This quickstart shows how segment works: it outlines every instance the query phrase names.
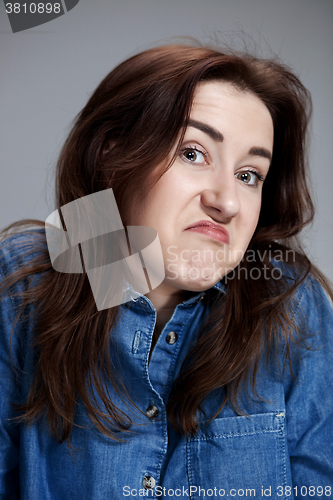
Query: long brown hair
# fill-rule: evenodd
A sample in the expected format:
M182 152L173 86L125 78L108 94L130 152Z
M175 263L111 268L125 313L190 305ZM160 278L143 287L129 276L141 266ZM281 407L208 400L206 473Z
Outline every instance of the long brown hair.
M291 333L296 329L289 314L290 298L310 270L331 294L330 288L324 277L312 266L295 239L304 226L312 220L314 211L307 183L305 142L312 103L309 94L297 77L286 67L277 61L258 59L248 54L223 53L218 49L187 45L168 45L148 50L132 57L121 64L105 77L77 117L58 161L56 184L56 208L86 195L112 187L125 225L126 221L126 207L130 206L132 193L142 185L148 189L147 181L157 165L164 161L168 169L178 153L188 121L195 88L199 82L219 79L233 83L240 90L254 93L264 102L271 114L274 126L274 147L271 167L263 188L262 207L258 225L248 249L253 258L241 261L242 272L228 275L225 280L228 292L211 306L209 320L202 328L196 346L191 350L175 383L166 408L172 425L186 434L194 434L197 429L196 414L205 397L214 389L225 388L225 398L239 411L239 394L247 389L247 380L251 379L254 393L257 367L264 349L271 352L280 328L287 346L286 357L290 359L289 347L293 339L302 344L302 339ZM38 313L33 346L38 355L35 375L26 403L21 406L21 419L29 423L45 415L55 437L60 440L68 439L75 420L76 401L80 398L96 427L110 437L115 438L115 431L128 428L129 420L110 400L106 386L111 383L119 393L126 397L126 381L120 381L113 369L109 355L109 343L118 315L119 307L97 311L86 275L62 274L53 270L44 244L37 257L14 274L7 277L1 288L9 288L18 281L37 274L40 278L22 294L23 303L32 303ZM274 268L270 257L278 252L287 260L289 248L294 248L292 263L295 279L292 286L286 279L274 279ZM104 411L97 407L91 395L92 386L102 400ZM16 231L29 224L44 225L39 221L24 221L10 227ZM31 232L32 250L36 249L37 239L44 240L44 234ZM255 268L262 273L251 280L251 271Z

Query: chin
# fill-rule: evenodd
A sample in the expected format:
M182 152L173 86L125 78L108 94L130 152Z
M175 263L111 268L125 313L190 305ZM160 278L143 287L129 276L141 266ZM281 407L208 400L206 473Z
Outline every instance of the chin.
M218 276L214 278L204 279L205 278L195 279L187 279L177 280L177 282L173 281L169 281L169 285L170 285L181 290L195 292L200 292L205 291L213 287L217 283L222 279Z
M183 290L197 292L208 290L219 282L220 280L237 267L239 258L236 263L234 260L226 261L221 266L221 262L215 262L208 264L193 261L180 265L173 263L166 266L166 278L168 285L179 290Z

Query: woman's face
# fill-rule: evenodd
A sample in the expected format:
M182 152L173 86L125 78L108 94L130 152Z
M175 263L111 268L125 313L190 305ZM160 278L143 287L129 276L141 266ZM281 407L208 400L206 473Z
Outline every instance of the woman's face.
M261 100L251 93L238 90L229 83L218 81L200 83L196 90L190 116L190 123L186 131L180 154L169 170L162 175L143 200L136 203L129 224L153 227L158 233L164 257L166 277L163 285L173 293L180 290L200 291L208 289L238 265L246 250L257 225L261 204L262 185L269 168L273 145L273 124L269 111ZM159 164L157 171L165 167Z

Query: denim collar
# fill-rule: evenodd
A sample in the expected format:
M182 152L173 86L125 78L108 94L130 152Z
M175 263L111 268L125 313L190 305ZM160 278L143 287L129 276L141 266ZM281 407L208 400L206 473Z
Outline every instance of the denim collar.
M128 301L137 302L148 305L154 310L154 307L150 300L146 296L141 294L133 289L133 288L130 284L126 283L126 289L124 283L124 287L126 291L126 296L128 297ZM202 299L208 291L213 290L217 290L222 293L225 293L225 285L220 281L209 289L201 292L199 292L189 299L182 302L184 306L190 305Z

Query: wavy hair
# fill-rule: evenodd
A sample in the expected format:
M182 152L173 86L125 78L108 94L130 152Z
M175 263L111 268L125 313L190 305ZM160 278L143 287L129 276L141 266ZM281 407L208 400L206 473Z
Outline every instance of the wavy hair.
M299 285L310 271L331 294L331 289L323 276L310 262L295 239L304 226L313 219L314 211L307 182L306 147L307 126L311 112L311 100L308 92L291 70L276 60L259 59L247 53L222 53L219 49L188 45L168 45L151 49L133 56L118 66L104 78L76 119L59 157L56 179L56 208L89 194L112 187L124 222L132 195L141 185L148 191L155 167L164 161L166 169L170 168L179 151L188 122L195 89L199 83L214 80L229 82L242 91L253 93L263 101L271 114L274 126L274 146L271 167L263 187L262 204L258 225L248 248L254 254L252 259L245 259L238 265L250 272L254 267L267 273L254 280L241 273L231 273L225 278L227 293L212 304L208 321L202 327L196 346L191 350L173 387L167 406L168 417L175 428L186 434L195 434L198 426L197 415L206 396L215 389L224 388L225 397L222 406L228 401L241 413L240 394L248 389L248 379L254 395L258 363L264 351L272 352L281 334L287 346L286 361L290 360L290 346L293 341L305 344L297 334L289 312L291 298ZM23 294L23 304L32 303L38 313L33 346L39 356L27 401L19 407L21 420L31 422L42 417L46 418L55 437L61 441L68 439L75 421L76 402L80 398L97 429L112 438L117 439L117 431L128 429L131 421L110 400L107 388L110 383L123 398L128 398L126 380L120 381L112 366L109 353L110 336L116 325L119 307L97 311L86 275L70 275L53 271L45 246L31 262L6 279L1 289L9 288L18 281L38 273L40 279ZM273 275L274 267L269 257L279 252L287 262L289 249L294 249L292 263L296 278L292 285L285 279L276 280ZM25 221L12 225L9 229L17 231L30 224L43 225L41 221ZM96 404L92 387L102 401L103 409ZM37 246L36 234L32 239Z

